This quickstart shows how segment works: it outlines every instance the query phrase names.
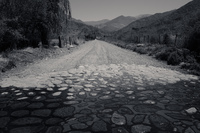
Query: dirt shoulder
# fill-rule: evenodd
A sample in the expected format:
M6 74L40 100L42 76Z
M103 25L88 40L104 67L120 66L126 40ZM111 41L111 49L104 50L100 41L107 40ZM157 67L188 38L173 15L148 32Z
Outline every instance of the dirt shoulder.
M25 49L21 50L15 50L11 52L7 53L2 53L0 57L0 80L3 78L9 77L15 75L20 75L21 72L25 71L25 70L33 65L38 64L45 61L58 58L64 55L65 55L69 54L78 49L79 49L80 46L74 46L74 47L69 49L67 48L53 48L47 49L31 48L29 47Z

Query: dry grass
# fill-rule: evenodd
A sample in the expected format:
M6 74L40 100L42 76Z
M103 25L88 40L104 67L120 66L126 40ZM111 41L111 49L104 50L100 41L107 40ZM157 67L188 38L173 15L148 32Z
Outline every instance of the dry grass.
M33 63L36 61L41 60L47 58L54 58L67 53L71 52L72 48L70 51L68 48L51 48L47 49L43 48L44 49L36 48L29 48L31 47L24 49L20 50L16 50L6 53L1 53L0 58L0 73L3 72L5 72L15 67L21 67L32 64Z

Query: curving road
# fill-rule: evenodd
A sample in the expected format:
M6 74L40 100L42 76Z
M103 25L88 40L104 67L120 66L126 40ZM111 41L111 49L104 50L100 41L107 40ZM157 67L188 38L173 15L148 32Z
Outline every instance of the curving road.
M182 73L173 69L169 66L150 57L142 55L123 49L102 41L95 40L86 43L70 54L54 59L44 60L12 75L0 81L0 132L3 133L103 133L173 133L200 133L200 108L199 104L200 98L200 82L198 77L191 75Z

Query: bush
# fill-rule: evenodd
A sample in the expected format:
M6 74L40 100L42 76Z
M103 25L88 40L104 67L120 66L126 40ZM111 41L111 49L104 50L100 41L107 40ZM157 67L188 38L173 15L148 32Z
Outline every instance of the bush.
M178 65L185 60L184 59L183 53L182 53L179 51L175 51L173 52L169 55L169 56L167 60L167 64L170 65Z
M163 38L163 44L166 44L168 46L171 42L170 36L167 34L165 34Z
M162 61L167 61L170 54L175 51L175 49L170 47L163 47L163 49L161 49L160 53L158 50L158 54L157 52L155 56L157 58L155 59L164 60Z
M135 53L136 52L140 54L147 54L147 48L143 47L136 47L135 49Z
M189 38L185 43L185 48L190 49L188 50L193 51L199 53L200 53L200 32L193 32L189 37Z

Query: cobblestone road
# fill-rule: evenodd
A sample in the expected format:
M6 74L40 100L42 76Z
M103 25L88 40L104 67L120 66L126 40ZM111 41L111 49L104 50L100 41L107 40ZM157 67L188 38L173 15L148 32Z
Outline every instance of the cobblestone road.
M103 133L101 132L110 133L200 133L200 83L198 77L182 73L171 69L156 61L147 61L151 58L138 55L129 51L126 53L121 49L109 44L98 41L94 41L84 46L87 53L77 59L75 64L71 64L72 68L58 66L59 70L52 71L53 67L45 70L38 69L37 73L32 75L28 75L20 78L16 76L9 77L0 82L1 86L0 91L0 133ZM113 50L108 51L109 47ZM114 53L113 49L118 51Z

